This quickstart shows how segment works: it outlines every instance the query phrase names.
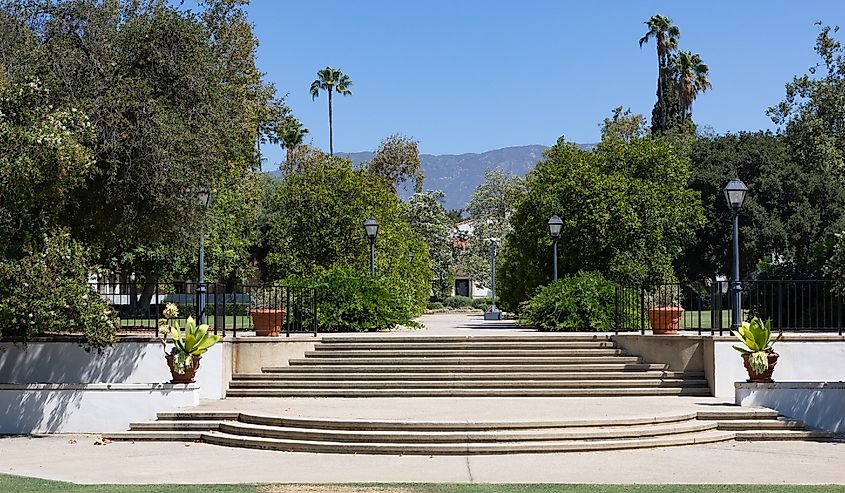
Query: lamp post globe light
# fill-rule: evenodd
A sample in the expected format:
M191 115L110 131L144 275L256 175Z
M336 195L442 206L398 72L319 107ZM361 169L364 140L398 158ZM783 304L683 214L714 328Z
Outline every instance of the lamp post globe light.
M364 221L363 225L370 244L370 270L371 276L375 276L375 253L374 246L380 225L376 220L376 219L372 217Z
M203 324L205 320L205 316L206 298L207 290L205 282L204 261L204 246L205 222L203 219L199 235L198 275L198 279L196 291L197 321L198 324ZM203 211L203 215L206 214L210 204L211 195L207 188L201 188L196 193L197 202Z
M733 242L732 269L732 280L731 284L732 298L732 303L731 330L736 330L740 327L742 318L741 295L742 285L741 285L739 269L739 211L742 206L747 194L748 190L747 186L739 179L733 179L724 187L724 194L727 202L733 213L733 230L732 234Z
M560 233L562 229L563 223L560 217L556 215L552 215L548 222L548 226L549 232L553 240L553 281L557 281L558 277L557 260L558 257L557 252L557 244Z
M490 267L491 305L484 315L484 320L501 320L501 311L496 306L495 301L496 297L495 292L495 277L496 273L495 268L495 261L497 254L498 243L499 239L494 237L488 238L489 245Z

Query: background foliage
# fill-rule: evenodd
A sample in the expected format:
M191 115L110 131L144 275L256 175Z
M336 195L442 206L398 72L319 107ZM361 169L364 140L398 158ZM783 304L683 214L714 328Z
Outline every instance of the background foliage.
M514 229L507 237L499 267L502 304L513 311L540 286L549 283L551 276L551 240L547 227L548 217L557 213L564 221L558 245L558 269L561 276L572 275L585 269L597 272L614 281L636 285L655 285L673 276L672 263L693 240L696 229L702 225L704 219L698 194L686 186L689 173L688 164L665 141L649 138L636 138L628 142L618 139L603 142L591 153L561 140L548 150L546 156L527 177L525 193L517 205L510 222Z

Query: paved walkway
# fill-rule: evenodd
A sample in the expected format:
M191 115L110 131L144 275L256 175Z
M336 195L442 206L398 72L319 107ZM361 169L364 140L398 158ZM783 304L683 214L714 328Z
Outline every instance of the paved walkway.
M742 442L642 450L536 455L420 457L296 453L230 448L194 443L115 443L94 446L95 436L54 436L44 438L0 438L0 472L80 483L283 483L362 482L482 482L631 483L742 483L845 484L845 443L781 442Z

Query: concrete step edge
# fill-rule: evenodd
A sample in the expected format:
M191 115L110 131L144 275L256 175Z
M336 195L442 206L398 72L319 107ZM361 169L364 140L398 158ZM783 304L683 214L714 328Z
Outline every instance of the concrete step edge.
M588 388L534 389L429 389L342 389L338 390L326 389L309 390L305 389L231 389L227 391L227 397L362 397L459 397L463 396L482 397L588 397L677 395L706 396L711 395L708 387L654 387L652 388L628 388L616 389Z
M401 380L412 379L416 380L437 379L478 380L494 379L503 380L533 380L537 379L564 380L582 380L627 379L631 380L646 379L666 379L703 380L705 375L680 372L649 371L607 372L546 372L524 373L478 372L420 372L408 373L384 372L356 373L338 371L322 373L294 372L250 373L232 374L232 381L248 381L263 380L267 381L308 380L368 380L372 379L385 380L397 379Z
M506 381L492 380L469 380L442 379L425 381L411 380L392 381L388 380L356 380L347 382L331 380L327 381L317 380L268 381L262 380L251 381L245 380L231 381L229 389L292 389L296 388L311 389L400 389L485 388L516 389L547 388L551 389L570 388L640 388L709 387L706 380L673 379L589 380L510 380Z
M291 416L281 416L252 413L242 413L238 422L267 426L286 427L303 427L328 430L370 430L393 431L399 430L414 431L434 430L445 431L507 430L522 429L573 428L591 427L618 428L637 426L671 424L695 421L695 413L670 414L666 415L638 417L622 417L591 419L574 419L547 421L451 421L445 420L433 421L389 420L318 418Z
M453 444L433 444L429 443L411 444L350 443L340 442L316 442L292 440L282 440L230 435L218 432L203 433L203 440L212 444L253 448L297 451L341 453L407 455L413 454L434 455L449 455L570 452L646 448L704 443L711 443L734 439L734 433L711 431L705 432L665 437L622 440L594 440L534 443L530 442L509 442L502 444L473 443Z
M714 430L717 424L692 421L667 425L640 425L621 428L592 428L588 427L561 429L550 428L546 429L451 431L420 430L416 431L398 430L385 431L379 430L334 430L270 426L239 422L228 422L221 425L218 431L232 435L310 441L398 443L462 443L485 442L497 443L506 442L632 439L660 436L677 435Z
M497 365L444 365L440 364L418 365L405 365L357 366L345 365L341 367L334 365L306 365L262 367L262 373L296 373L301 374L323 372L344 373L361 371L382 373L421 372L459 372L472 373L505 371L512 372L556 372L563 371L567 372L588 371L663 371L668 369L668 365L664 364L630 363L621 363L573 364Z

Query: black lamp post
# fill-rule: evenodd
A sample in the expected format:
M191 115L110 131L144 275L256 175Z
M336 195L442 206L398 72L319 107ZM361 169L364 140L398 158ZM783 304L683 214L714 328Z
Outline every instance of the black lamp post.
M548 222L548 226L550 234L553 240L553 281L557 281L558 277L557 261L558 257L557 252L557 244L560 233L562 229L563 223L560 217L556 215L552 215Z
M206 296L207 290L205 282L204 261L204 243L205 221L202 221L199 237L198 279L196 291L197 301L196 300L197 312L197 324L204 324L205 316ZM203 188L197 191L197 202L203 210L203 214L207 213L210 203L211 195L208 190Z
M374 247L375 241L380 225L374 218L368 218L363 224L365 231L370 243L370 268L371 276L375 276L375 252Z
M741 293L742 287L740 279L739 254L739 211L744 201L748 191L747 187L740 179L733 179L724 187L724 194L727 201L733 212L733 255L732 278L731 286L732 292L732 307L731 330L736 330L740 327L742 318L741 297Z
M488 238L489 245L490 267L491 305L484 315L485 320L501 320L501 311L496 307L495 302L496 297L495 292L495 277L496 273L495 268L495 261L497 254L497 244L499 240L498 238Z

